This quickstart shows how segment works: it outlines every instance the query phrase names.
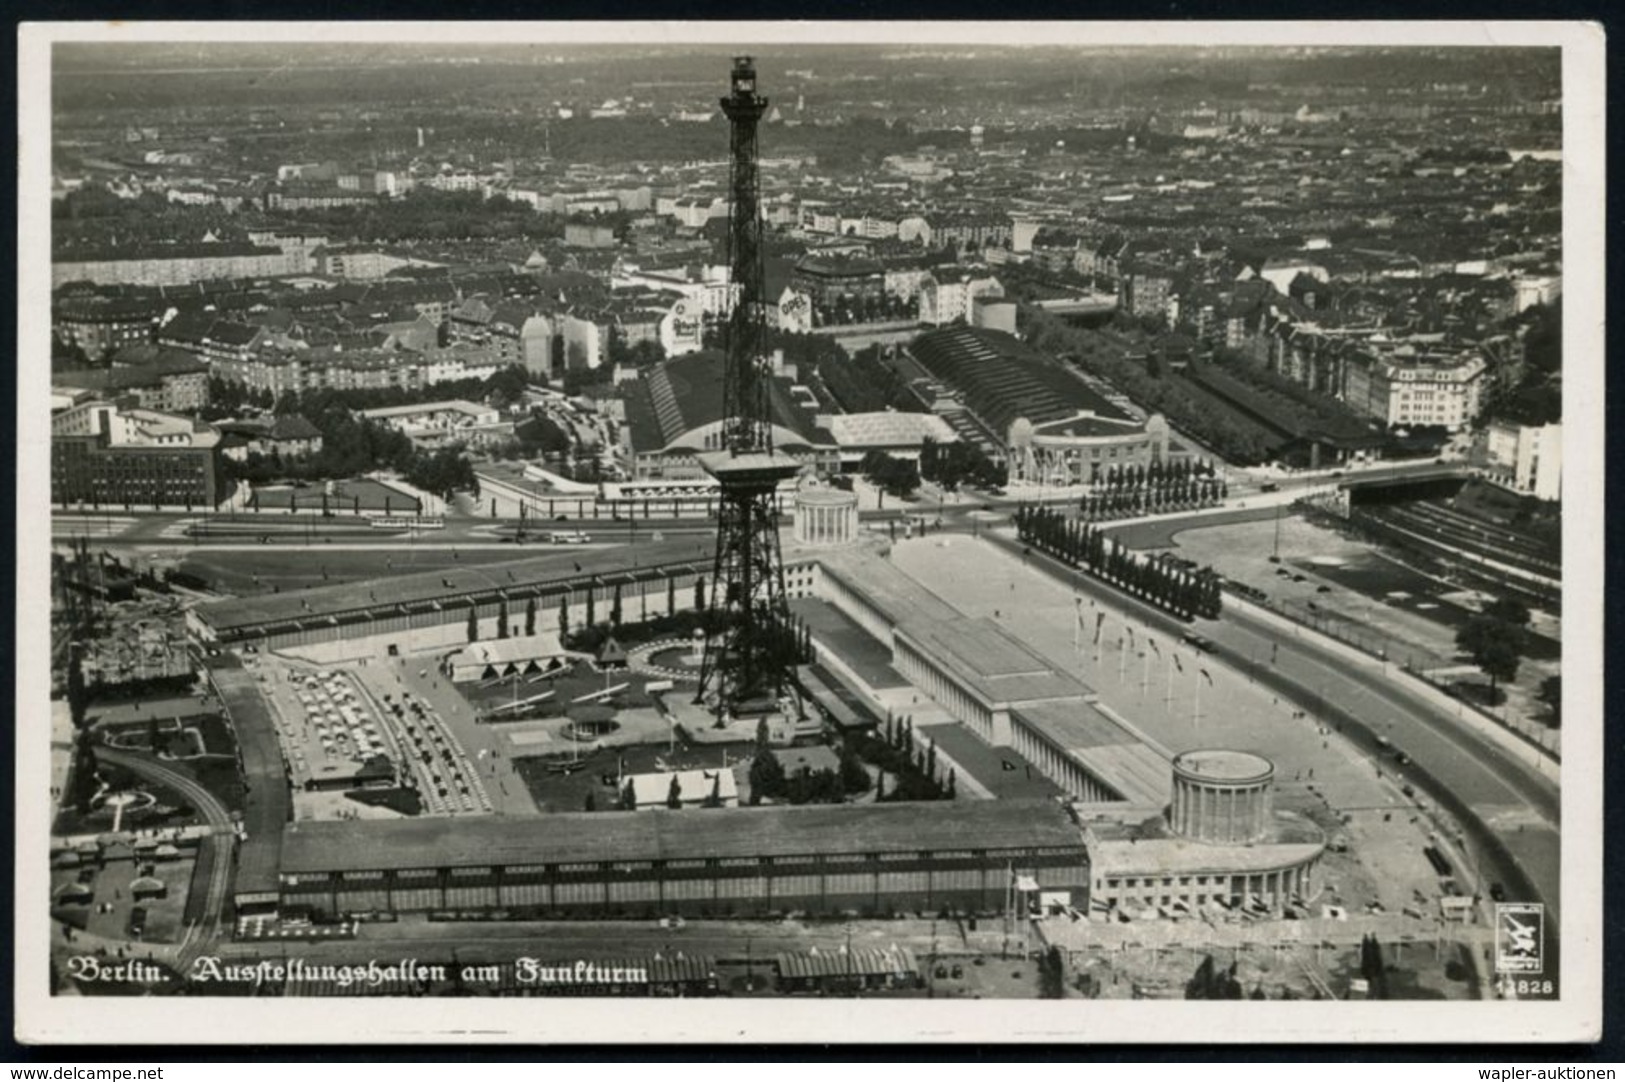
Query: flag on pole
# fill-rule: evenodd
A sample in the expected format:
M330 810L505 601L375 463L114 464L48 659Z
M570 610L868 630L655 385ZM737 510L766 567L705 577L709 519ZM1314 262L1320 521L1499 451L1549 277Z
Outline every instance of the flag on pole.
M1121 634L1119 638L1118 648L1121 653L1124 649L1125 642L1124 638Z
M1172 657L1176 669L1182 674L1183 672L1183 667L1176 652Z
M1125 627L1126 632L1129 644L1132 647L1136 646L1134 633L1131 627Z
M1150 650L1156 654L1160 660L1161 657L1160 650L1156 644L1154 639L1148 636L1147 641Z
M1200 675L1207 680L1208 683L1211 687L1214 681L1208 671L1204 668L1199 668Z
M1097 613L1097 617L1093 640L1094 644L1098 645L1100 641L1102 626L1106 615L1104 611Z

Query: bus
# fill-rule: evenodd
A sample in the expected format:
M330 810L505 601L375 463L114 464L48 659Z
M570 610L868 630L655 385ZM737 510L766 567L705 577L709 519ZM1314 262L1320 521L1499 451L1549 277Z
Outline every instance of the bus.
M433 518L420 518L409 516L381 516L370 520L371 527L381 529L445 529L445 523L443 519Z

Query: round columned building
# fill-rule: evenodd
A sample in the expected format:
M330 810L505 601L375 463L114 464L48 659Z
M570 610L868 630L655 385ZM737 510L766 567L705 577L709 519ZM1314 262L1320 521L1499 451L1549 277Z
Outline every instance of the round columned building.
M848 544L858 537L857 497L855 493L835 488L805 488L796 492L794 499L794 539L803 545L822 546Z
M1183 753L1174 759L1172 797L1168 812L1169 829L1192 840L1223 844L1246 844L1265 840L1273 829L1273 806L1272 795L1274 766L1268 759L1252 753L1232 750L1200 750Z

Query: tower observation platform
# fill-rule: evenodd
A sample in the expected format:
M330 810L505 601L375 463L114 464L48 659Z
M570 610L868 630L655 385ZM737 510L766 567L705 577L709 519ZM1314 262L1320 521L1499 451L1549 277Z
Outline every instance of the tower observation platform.
M749 56L734 57L729 95L720 102L730 124L730 211L728 221L728 247L731 277L740 292L724 329L724 411L719 450L700 455L700 463L719 483L718 533L711 595L706 614L706 641L696 702L710 709L720 727L743 715L776 713L802 715L793 673L803 659L801 641L788 607L779 538L778 485L802 470L793 457L775 449L770 412L762 228L757 127L769 104L757 91L755 65Z

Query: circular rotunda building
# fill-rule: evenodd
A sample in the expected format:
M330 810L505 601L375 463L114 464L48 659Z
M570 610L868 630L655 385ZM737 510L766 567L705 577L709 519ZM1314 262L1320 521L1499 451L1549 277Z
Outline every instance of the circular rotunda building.
M796 492L794 498L794 540L801 544L815 546L843 545L854 541L858 535L857 497L855 493L836 488L808 487Z
M1249 752L1213 749L1186 752L1173 759L1172 799L1167 813L1170 830L1190 839L1219 844L1244 844L1263 841L1271 834L1274 825L1272 792L1275 766L1265 757Z

